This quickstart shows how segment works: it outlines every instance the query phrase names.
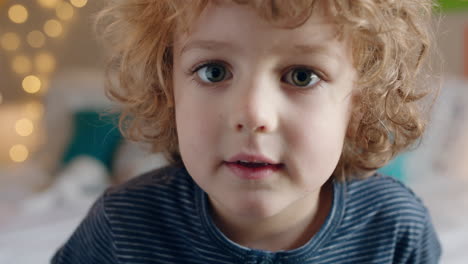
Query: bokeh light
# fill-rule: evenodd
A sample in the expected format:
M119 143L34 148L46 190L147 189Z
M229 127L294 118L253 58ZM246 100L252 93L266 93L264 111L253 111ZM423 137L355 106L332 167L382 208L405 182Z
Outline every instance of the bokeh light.
M45 8L55 8L59 1L60 0L38 0L39 5L40 5Z
M21 144L17 144L10 148L9 155L10 153L10 158L15 162L22 162L26 160L28 158L29 152L26 146L25 146Z
M20 45L20 39L17 33L10 32L2 35L0 42L2 47L6 50L9 51L13 51L18 49Z
M28 18L28 12L26 8L22 5L17 4L12 6L11 6L8 11L8 15L10 19L12 22L20 24L26 22Z
M35 30L28 33L27 37L27 41L30 46L35 48L39 48L45 45L45 36L41 31Z
M50 37L57 37L61 35L63 31L63 29L62 25L58 20L52 19L47 21L46 22L44 25L44 32Z
M29 75L23 79L22 84L23 89L28 93L29 93L33 94L38 92L41 88L41 81L38 77L33 75Z
M73 6L66 2L60 2L56 7L56 16L63 20L69 20L73 17L74 13L74 11Z
M40 52L42 53L37 54L34 61L35 63L36 70L41 73L50 73L54 71L56 66L56 62L55 58L51 53L47 52Z
M34 126L32 121L31 120L26 118L22 118L15 123L15 129L18 135L23 136L28 136L32 134L34 130Z
M71 4L76 7L80 8L85 6L87 4L87 0L70 0Z
M30 72L32 67L32 65L31 60L27 57L23 55L18 55L13 58L12 64L12 68L15 73L20 74L26 74Z

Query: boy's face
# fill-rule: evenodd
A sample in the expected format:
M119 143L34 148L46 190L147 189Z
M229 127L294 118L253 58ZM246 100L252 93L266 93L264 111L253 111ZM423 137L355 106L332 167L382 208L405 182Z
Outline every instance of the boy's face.
M174 67L173 78L178 139L182 158L190 175L207 192L216 211L222 214L253 219L267 218L289 210L302 201L316 201L321 187L332 174L340 157L350 114L352 92L356 73L352 65L350 50L346 44L336 39L335 28L321 16L313 14L306 23L294 29L283 29L270 25L248 7L234 4L225 4L216 6L209 6L195 22L191 34L177 34L174 50ZM236 164L237 160L272 164L264 166L257 164Z

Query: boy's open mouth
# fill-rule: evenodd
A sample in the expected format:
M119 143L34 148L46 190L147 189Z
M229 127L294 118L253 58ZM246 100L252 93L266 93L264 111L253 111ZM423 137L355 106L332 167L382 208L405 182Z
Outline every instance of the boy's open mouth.
M265 169L278 170L284 167L284 164L280 163L278 164L274 164L262 162L254 162L240 161L241 160L234 162L224 162L228 165L233 165L240 168L251 169Z
M283 169L285 165L272 158L259 154L252 154L240 153L224 161L224 163L233 173L241 178L248 179L256 179L254 180L265 178L275 172Z
M260 162L254 161L249 162L241 160L230 162L225 162L226 167L229 168L232 173L237 176L243 179L252 180L260 180L272 176L276 172L282 170L284 166L282 163L274 164L264 162Z
M234 162L227 162L233 164L234 164L248 168L261 168L272 167L279 168L283 165L281 164L273 164L262 162L253 162L241 161L238 161Z

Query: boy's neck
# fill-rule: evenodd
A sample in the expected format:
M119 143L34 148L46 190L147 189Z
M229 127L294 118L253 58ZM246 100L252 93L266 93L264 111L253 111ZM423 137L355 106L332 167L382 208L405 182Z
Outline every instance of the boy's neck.
M333 182L330 180L324 184L319 192L313 193L298 201L293 208L286 209L285 212L274 216L270 218L263 219L255 222L237 221L231 217L223 216L214 212L213 218L216 225L229 239L243 246L263 250L271 251L290 250L298 248L308 242L320 229L324 223L331 208L333 197Z

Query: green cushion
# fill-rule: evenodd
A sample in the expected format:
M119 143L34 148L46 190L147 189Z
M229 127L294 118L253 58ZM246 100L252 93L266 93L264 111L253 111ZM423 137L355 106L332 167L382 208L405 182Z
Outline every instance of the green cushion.
M86 155L94 158L102 162L109 171L111 171L113 158L118 146L122 139L122 137L118 128L118 115L103 115L102 112L94 110L85 110L74 113L73 118L73 133L70 142L66 148L61 163L64 167L77 156Z
M402 181L404 181L406 177L405 173L405 169L406 153L402 154L401 154L396 157L385 166L379 169L378 171L382 173L396 178Z

